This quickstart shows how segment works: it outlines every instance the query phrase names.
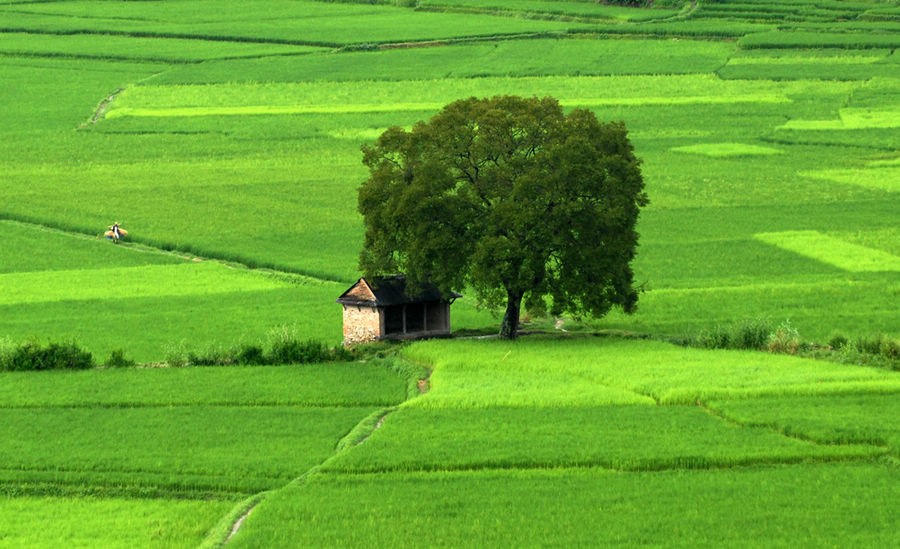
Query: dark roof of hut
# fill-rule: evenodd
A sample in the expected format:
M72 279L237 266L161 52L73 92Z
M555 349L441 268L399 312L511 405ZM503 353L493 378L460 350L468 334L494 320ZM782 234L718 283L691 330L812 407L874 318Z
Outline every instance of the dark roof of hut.
M361 278L335 301L347 305L390 306L411 303L449 301L462 296L452 292L447 296L442 295L435 285L427 284L421 284L415 292L408 291L406 277L402 275L373 278L369 280Z

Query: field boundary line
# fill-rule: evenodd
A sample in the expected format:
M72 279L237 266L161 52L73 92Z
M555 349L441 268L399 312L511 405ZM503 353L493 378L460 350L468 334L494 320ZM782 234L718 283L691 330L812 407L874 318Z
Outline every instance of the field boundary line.
M312 476L320 472L326 464L345 452L363 443L378 429L382 426L387 416L398 410L401 403L396 405L382 408L363 418L338 440L332 453L320 463L315 465L296 478L285 484L281 489L291 487L295 488L303 485ZM233 512L224 518L217 527L211 530L201 547L205 548L225 546L238 533L248 517L265 498L269 494L276 490L269 490L256 495L248 499L240 512ZM222 527L222 523L227 523L227 533ZM408 395L406 401L412 398Z
M79 128L84 128L98 123L104 118L111 105L125 89L124 87L119 87L106 97L100 101L94 112L88 121L82 124Z
M256 507L271 491L265 491L253 495L243 500L233 507L232 510L223 517L208 531L204 540L199 546L199 549L210 549L223 546L230 541L237 532L249 515Z
M775 422L743 422L729 415L725 412L711 407L706 402L698 401L698 406L710 415L728 424L742 428L748 428L765 429L786 438L826 447L841 446L853 446L864 445L877 447L885 450L887 454L892 455L891 447L885 439L879 437L839 440L830 441L819 439L791 429L786 426L781 426Z
M676 471L724 470L740 468L771 467L811 464L825 464L855 462L872 462L888 457L895 457L887 448L872 444L849 444L814 444L818 446L859 446L859 452L840 455L754 456L745 456L721 459L686 456L657 460L633 461L626 465L596 461L549 463L512 463L508 464L484 463L459 464L450 466L437 464L418 467L391 466L374 469L324 469L320 474L328 476L343 476L395 474L399 475L486 472L554 471L559 470L589 470L594 469L615 473L662 473Z
M300 487L312 476L320 472L327 463L346 451L361 443L366 439L355 443L345 443L356 431L365 428L365 424L374 416L379 417L375 425L371 430L369 434L375 430L386 416L395 411L396 407L392 407L385 410L380 410L362 419L343 437L339 440L335 447L335 451L321 462L315 465L296 478L288 482L280 488L259 493L244 501L237 509L241 509L238 513L234 510L221 520L219 524L211 531L200 547L205 548L219 547L227 545L240 530L249 516L266 497L277 490ZM222 525L227 523L227 527L224 531Z

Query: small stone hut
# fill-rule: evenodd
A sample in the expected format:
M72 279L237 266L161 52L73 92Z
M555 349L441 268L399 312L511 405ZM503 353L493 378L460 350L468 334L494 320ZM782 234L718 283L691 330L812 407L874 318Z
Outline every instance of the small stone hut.
M343 306L343 332L344 346L383 339L409 339L446 336L450 335L450 304L461 295L442 296L435 286L425 285L412 292L408 292L405 276L395 276L369 279L361 278L335 301Z

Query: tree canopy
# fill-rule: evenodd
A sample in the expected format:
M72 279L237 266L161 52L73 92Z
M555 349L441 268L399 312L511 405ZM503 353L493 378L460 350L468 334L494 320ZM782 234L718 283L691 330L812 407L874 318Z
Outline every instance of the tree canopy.
M385 131L374 144L362 147L369 176L359 189L358 206L365 222L365 240L359 264L367 276L403 272L411 283L430 282L445 292L473 290L480 303L496 309L506 306L499 335L516 338L523 301L528 310L600 317L619 305L626 313L634 312L638 298L631 266L639 239L635 228L640 208L648 203L638 161L623 123L600 123L591 111L576 108L566 115L556 99L500 96L486 99L472 98L452 102L427 122L418 122L410 132L396 126Z

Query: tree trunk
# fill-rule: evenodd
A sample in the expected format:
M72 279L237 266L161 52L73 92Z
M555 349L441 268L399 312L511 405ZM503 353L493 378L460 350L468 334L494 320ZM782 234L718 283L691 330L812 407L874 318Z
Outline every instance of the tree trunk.
M503 339L516 339L518 330L520 317L521 303L523 296L523 292L515 292L511 290L507 290L507 303L506 310L502 322L499 336Z

